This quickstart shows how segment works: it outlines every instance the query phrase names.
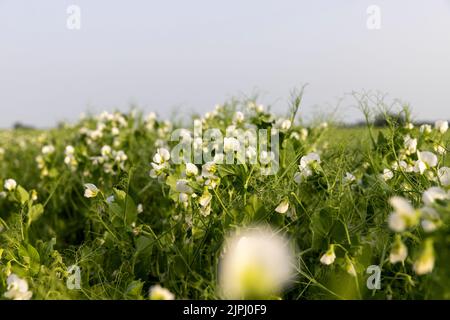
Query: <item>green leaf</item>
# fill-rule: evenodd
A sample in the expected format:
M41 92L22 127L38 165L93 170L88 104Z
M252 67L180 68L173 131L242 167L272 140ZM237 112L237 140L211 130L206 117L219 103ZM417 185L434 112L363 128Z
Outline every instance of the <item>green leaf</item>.
M22 205L26 203L29 199L29 194L23 187L19 185L16 189L15 195L17 199Z
M28 224L30 224L38 219L43 214L44 210L42 204L36 204L38 205L34 205L29 209L28 218Z
M144 283L138 280L134 281L132 281L128 286L126 290L126 295L132 298L137 299L142 298L141 294L143 287L143 285Z

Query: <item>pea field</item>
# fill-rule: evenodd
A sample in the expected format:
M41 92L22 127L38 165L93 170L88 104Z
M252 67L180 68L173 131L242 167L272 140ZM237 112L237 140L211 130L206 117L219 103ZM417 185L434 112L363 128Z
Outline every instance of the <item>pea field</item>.
M286 108L286 114L282 117L256 101L230 101L215 107L205 114L193 115L190 121L173 121L134 109L126 113L115 111L84 115L78 121L47 129L20 128L0 131L0 299L121 299L281 299L285 300L338 299L450 299L450 174L448 122L444 120L419 124L412 121L407 110L398 110L399 117L386 116L386 124L381 128L373 125L373 112L365 109L366 125L351 128L332 121L303 122L298 112L301 99L298 95ZM212 138L199 133L214 132Z

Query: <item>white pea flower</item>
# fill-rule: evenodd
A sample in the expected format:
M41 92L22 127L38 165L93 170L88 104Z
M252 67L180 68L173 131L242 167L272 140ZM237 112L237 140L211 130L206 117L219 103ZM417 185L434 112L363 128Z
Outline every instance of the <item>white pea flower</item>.
M418 151L417 153L419 161L425 162L424 163L428 166L426 167L431 168L436 166L438 162L438 160L437 156L433 153L428 151L424 151L422 152Z
M224 152L227 153L231 152L238 151L240 147L240 143L239 142L236 138L232 137L225 137L224 140Z
M420 210L422 214L422 218L421 225L424 230L424 231L429 233L435 231L441 224L441 222L439 214L434 208L430 207L424 207Z
M282 201L281 201L275 209L276 212L283 214L287 212L289 208L289 203L287 199Z
M17 182L13 179L7 179L4 184L4 188L8 191L10 191L10 192L16 189L17 185Z
M238 111L234 114L233 121L235 123L239 123L243 122L245 117L243 113L239 111Z
M194 176L198 175L199 171L196 165L192 163L186 163L186 176L191 177L189 176Z
M381 175L382 179L385 179L383 180L387 181L393 178L394 177L394 173L389 169L385 168L383 171L383 174Z
M388 222L390 229L396 232L403 232L407 228L417 225L419 217L419 212L413 208L409 201L401 197L392 197L389 201L394 210L388 217Z
M184 179L180 179L176 181L176 190L177 192L189 194L193 193L193 189L188 185L188 180Z
M206 178L213 177L215 172L217 171L217 164L211 161L206 163L202 166L202 170L201 175Z
M428 134L432 132L432 128L431 125L427 124L424 124L420 126L420 131L421 133L425 133Z
M441 167L438 171L438 177L441 184L445 187L450 186L450 168L448 167Z
M149 296L150 300L174 300L175 298L174 294L172 293L167 289L162 287L158 284L151 287L149 291Z
M390 263L394 264L399 262L403 263L406 259L408 255L408 249L404 243L402 241L400 236L396 236L396 238L391 250L389 257Z
M115 199L114 195L110 195L112 196L107 197L106 202L109 204L113 203L115 200Z
M409 122L407 123L406 123L404 127L406 127L404 128L410 130L414 129L414 124Z
M440 155L445 155L447 152L446 148L444 146L440 145L439 146L438 144L434 146L434 150Z
M27 281L18 277L18 276L14 274L10 274L7 279L7 290L4 294L4 297L8 299L19 300L30 300L32 296L32 292L29 289Z
M448 121L443 120L439 120L435 122L435 129L441 133L442 134L446 133L449 127Z
M170 152L165 148L158 148L156 153L153 158L153 162L154 162L157 164L161 164L170 160Z
M355 181L356 181L356 177L352 174L353 173L347 172L343 179L344 183L351 183Z
M42 154L46 155L51 154L55 152L55 147L52 145L45 145L47 146L43 146L41 151L42 153Z
M85 189L85 191L84 196L87 198L93 198L97 196L99 192L99 189L93 184L89 183L84 185Z
M189 197L189 195L185 193L179 193L179 202L182 203L186 203L184 204L188 203Z
M66 146L65 150L65 154L68 155L73 155L75 151L74 147L71 145L67 145L69 146Z
M346 272L352 276L355 277L357 276L357 272L354 264L352 260L352 259L347 256L346 255L345 268Z
M101 155L106 158L107 157L109 157L111 155L112 149L110 146L106 145L104 145L101 149Z
M272 151L269 152L265 151L261 151L260 154L259 160L262 165L268 165L274 159L275 155Z
M248 230L243 230L228 238L225 242L219 268L219 282L221 293L225 299L266 299L280 294L284 287L292 280L294 260L292 252L287 241L275 232L267 228L255 228Z
M209 190L205 190L205 191L202 195L198 200L199 204L203 207L208 207L206 206L210 205L212 199L212 195L207 191Z
M257 159L257 151L255 147L251 146L249 146L246 151L246 157L248 158L250 163L256 163Z
M433 243L432 239L426 239L424 245L424 247L419 257L414 263L413 268L416 274L418 275L422 275L430 273L433 271L435 262L435 257L434 252Z
M408 155L410 155L416 152L417 150L417 146L418 142L417 139L413 139L408 134L404 139L404 146Z
M113 127L111 130L111 134L114 136L116 136L120 134L120 129L116 128L118 127Z
M427 167L425 163L423 161L419 160L417 160L414 165L414 172L422 174L426 171Z
M422 194L422 199L425 205L430 206L434 204L436 200L448 200L449 198L449 194L445 191L442 189L438 187L432 187L428 189Z
M306 141L307 138L309 133L307 128L301 128L300 131L300 139L304 141Z
M329 247L329 249L321 256L320 261L321 263L325 265L329 265L333 264L336 258L336 257L333 244L332 243Z
M114 152L114 161L118 163L123 163L128 160L128 157L123 150L118 150L120 151Z
M312 152L314 153L310 153L302 157L300 161L300 168L307 168L307 167L312 165L315 163L320 164L321 162L320 156L316 153Z
M286 119L282 121L280 127L281 131L286 131L290 129L292 125L292 124L291 120L287 119Z
M137 209L137 213L139 214L143 212L144 210L143 205L142 204L138 204Z
M153 158L153 162L151 162L152 169L150 172L150 176L153 178L163 178L167 175L165 171L169 168L170 153L167 149L163 148L158 148L156 153Z

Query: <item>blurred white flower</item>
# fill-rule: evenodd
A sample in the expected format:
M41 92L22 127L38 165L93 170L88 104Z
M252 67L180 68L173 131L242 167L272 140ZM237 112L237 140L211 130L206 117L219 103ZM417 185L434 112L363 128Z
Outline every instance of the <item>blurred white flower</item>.
M276 212L283 214L287 212L289 208L289 203L287 199L282 201L281 201L277 207L275 209Z
M427 167L426 165L423 161L419 160L415 162L414 167L414 172L422 174L426 171Z
M137 209L137 213L139 214L143 212L144 210L143 205L142 204L138 204Z
M434 150L440 155L445 155L447 152L446 148L444 146L437 144L434 146Z
M410 155L416 152L417 150L417 146L418 142L417 139L413 139L408 134L405 138L404 136L404 146L406 150L406 154Z
M320 164L321 162L320 156L316 153L309 153L301 158L300 163L300 168L304 168L303 169L308 167L315 163Z
M428 151L424 151L422 152L418 151L417 153L419 161L425 162L424 163L428 166L426 167L431 168L436 166L438 162L438 160L437 156L433 153Z
M285 120L281 123L280 129L284 131L286 131L290 129L292 124L291 121L292 120L287 119Z
M176 191L182 193L190 194L193 193L193 190L188 184L189 181L185 179L180 179L176 181Z
M225 137L224 140L224 147L223 149L225 153L234 152L234 151L238 151L240 147L240 143L239 143L238 139L237 139L233 137Z
M161 164L170 160L170 152L165 148L158 148L156 153L153 158L153 162L157 164Z
M239 111L238 111L234 114L233 121L235 123L239 123L243 122L245 117L243 113Z
M388 217L388 222L390 229L396 232L403 232L407 228L417 225L419 217L419 212L413 208L409 201L401 197L395 196L390 199L389 201L394 210Z
M104 145L101 149L101 155L106 158L110 156L112 151L112 148L110 146L106 145Z
M11 192L11 191L15 190L17 186L17 182L13 179L7 179L4 183L4 187L6 190Z
M46 155L51 154L55 152L55 147L52 145L45 145L47 146L43 146L41 151L42 153L42 154Z
M18 277L18 276L14 274L10 274L7 279L7 292L4 293L4 297L8 299L19 300L30 300L32 296L32 292L29 289L27 281Z
M426 239L424 243L424 247L420 255L413 265L413 268L416 274L421 275L427 274L432 272L434 268L435 260L434 250L433 245L433 241L430 239Z
M174 294L172 293L167 289L162 287L158 284L151 287L150 286L149 295L150 300L174 300L175 298Z
M435 122L435 129L441 133L442 134L443 134L448 131L449 126L448 121L443 120L439 120Z
M427 232L432 232L436 230L441 224L441 222L439 214L434 208L428 207L424 207L420 210L422 214L422 220L421 224L424 231Z
M383 174L381 175L382 179L385 179L383 180L387 181L393 178L394 177L394 173L389 169L385 168L383 171Z
M399 262L403 263L406 259L408 255L408 249L404 243L402 241L400 236L396 236L396 238L391 250L389 257L390 263L394 264Z
M409 122L407 123L406 123L404 127L406 127L404 128L410 130L414 129L414 124Z
M445 200L449 199L449 194L444 190L439 187L432 187L428 189L422 194L422 199L424 203L424 204L429 206L433 205L436 200Z
M321 256L320 261L321 263L325 265L329 265L333 264L336 258L336 257L333 244L332 243L329 247L329 249Z
M189 195L185 193L179 193L179 198L178 198L180 203L184 203L184 204L188 203L189 197Z
M343 179L344 183L351 183L355 181L356 179L356 178L352 173L348 172L347 172Z
M222 256L219 267L219 281L221 293L226 299L265 299L273 297L281 293L282 289L292 280L293 274L293 266L294 260L288 242L278 234L267 228L260 228L242 230L226 240Z
M428 134L432 132L432 128L431 125L427 124L424 124L420 126L420 131L421 133L425 133Z
M152 168L150 172L150 176L153 178L163 178L167 175L165 171L169 168L170 152L165 148L158 148L156 153L153 158L153 162L151 162L151 164Z
M438 177L441 184L446 187L449 186L450 186L450 168L448 167L441 167L438 171Z
M113 127L111 130L111 134L115 136L119 135L120 133L120 131L117 127Z
M99 189L93 184L89 183L84 185L85 189L84 196L87 198L93 198L97 196L99 192Z
M186 163L186 176L188 176L189 177L198 175L199 171L196 165L192 163Z

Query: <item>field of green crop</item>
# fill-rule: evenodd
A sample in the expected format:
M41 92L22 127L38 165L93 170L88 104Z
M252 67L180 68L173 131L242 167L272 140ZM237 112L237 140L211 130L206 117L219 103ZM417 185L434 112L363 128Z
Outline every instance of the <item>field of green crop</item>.
M299 101L295 101L287 117L276 116L256 102L226 102L205 115L194 117L189 125L161 120L153 114L144 115L137 111L105 113L85 117L76 123L47 130L2 130L0 137L0 299L369 299L450 299L450 172L447 152L449 148L448 123L443 121L421 126L388 118L387 128L344 128L323 122L304 126L296 113ZM264 150L259 144L240 153L239 130L267 130L268 135L280 139L276 150ZM223 134L223 154L235 156L235 164L221 162L219 143L208 143L194 134L195 128L214 129ZM181 150L181 163L173 153L181 142L192 147L192 153ZM195 150L213 155L210 161L194 161ZM182 126L181 139L171 141L171 133Z

